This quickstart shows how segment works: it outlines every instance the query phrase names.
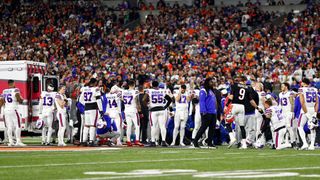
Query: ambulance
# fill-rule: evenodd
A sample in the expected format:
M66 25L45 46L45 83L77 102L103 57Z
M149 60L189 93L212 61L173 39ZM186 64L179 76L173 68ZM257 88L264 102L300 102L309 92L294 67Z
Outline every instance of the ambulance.
M42 91L46 91L47 84L52 84L57 92L59 84L58 77L54 76L46 75L46 65L45 63L29 61L21 60L15 61L0 61L0 93L1 95L4 89L8 88L8 80L14 80L16 88L20 90L21 95L23 99L23 103L19 105L18 111L21 117L21 126L22 130L32 132L36 132L35 124L39 117L39 104L40 96ZM0 131L5 131L5 123L2 114L0 117Z

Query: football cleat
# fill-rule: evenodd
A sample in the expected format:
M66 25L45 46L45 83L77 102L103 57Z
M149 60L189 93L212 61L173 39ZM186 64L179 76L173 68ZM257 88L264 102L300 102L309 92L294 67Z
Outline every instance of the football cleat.
M9 146L7 147L11 147L16 145L12 143L11 143L6 144Z
M155 142L149 142L151 143L145 146L147 147L156 147L157 146Z
M211 149L217 149L217 147L213 145L210 145L206 148Z
M58 146L63 147L68 146L64 143L59 143Z
M308 148L308 146L307 145L303 145L299 150L307 150Z
M241 142L241 147L238 149L247 149L247 146L246 139L243 139Z
M186 145L182 142L181 141L180 146L185 147Z
M132 147L133 146L131 142L128 141L127 143L127 147Z
M315 146L311 146L311 144L308 148L308 150L315 150Z
M145 145L143 144L139 141L136 140L134 143L134 145L142 147Z
M168 146L166 142L164 141L162 141L161 146L163 147L167 147Z
M17 142L15 145L15 146L22 147L26 146L27 145L21 142Z

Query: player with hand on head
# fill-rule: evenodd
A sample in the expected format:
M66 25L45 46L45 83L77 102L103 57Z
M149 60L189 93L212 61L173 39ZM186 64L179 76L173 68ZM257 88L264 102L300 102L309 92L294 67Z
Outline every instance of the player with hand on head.
M173 140L171 146L174 146L175 145L177 136L179 132L179 127L180 129L180 144L181 146L185 146L185 144L183 142L185 133L185 129L188 118L188 105L190 100L190 96L187 91L186 85L183 84L177 92L176 90L174 94L175 98L175 102L176 108L174 119L174 123Z
M27 146L21 142L21 120L20 115L18 111L18 105L22 103L23 101L19 89L15 87L15 84L13 80L8 80L8 84L9 88L3 90L4 107L4 111L5 121L7 127L8 141L9 139L8 146ZM16 143L14 145L13 136L13 132L14 128L15 130Z
M80 103L84 105L84 117L85 123L84 121L83 138L83 143L88 143L88 145L93 146L95 145L94 140L95 142L96 130L96 124L99 117L99 112L101 117L103 117L104 113L103 112L101 98L101 92L99 87L97 87L97 81L95 78L91 78L89 84L89 86L83 87L81 90L81 94L79 99ZM88 140L88 133L89 135L89 143Z
M51 137L53 130L52 126L54 118L54 112L55 108L54 105L56 94L56 92L54 92L54 88L50 83L47 87L47 91L43 91L41 94L41 96L39 104L39 113L40 111L39 117L39 119L41 122L42 120L44 124L42 128L42 145L50 145L51 139Z
M64 136L67 124L67 106L68 104L67 99L65 94L66 88L66 87L62 85L62 86L59 87L59 90L55 97L55 105L57 109L57 118L59 122L58 139L58 146L66 146L66 144L64 142Z

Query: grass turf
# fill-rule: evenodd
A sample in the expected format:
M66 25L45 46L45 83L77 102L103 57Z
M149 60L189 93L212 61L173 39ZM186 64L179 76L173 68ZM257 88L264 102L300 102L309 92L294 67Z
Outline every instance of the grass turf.
M320 174L320 154L318 150L314 151L307 151L285 150L279 151L267 149L262 150L250 149L246 150L230 149L226 149L226 147L220 147L216 150L208 149L191 149L169 148L125 148L118 150L111 150L75 152L0 152L0 175L1 179L80 179L84 178L103 179L192 179L208 179L192 177L196 173L181 173L183 174L172 173L150 177L144 172L133 175L119 174L121 175L87 175L83 172L107 171L116 172L129 172L134 170L157 169L181 169L196 170L199 172L208 172L227 171L244 170L256 170L273 169L272 172L295 172L301 174L299 175L290 177L280 177L283 179L310 179L301 175ZM270 179L270 177L266 177L263 179ZM300 169L290 169L292 168L302 168ZM303 168L305 167L314 167L312 168ZM319 177L311 179L320 179ZM281 168L289 168L284 170Z

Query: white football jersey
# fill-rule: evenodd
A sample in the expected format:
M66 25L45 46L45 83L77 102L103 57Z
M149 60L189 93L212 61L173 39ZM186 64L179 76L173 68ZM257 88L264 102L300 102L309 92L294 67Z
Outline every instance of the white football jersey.
M87 103L96 103L97 101L96 97L101 95L100 89L97 87L90 87L89 86L81 88L80 102L85 105Z
M55 100L55 104L57 108L57 111L62 113L66 113L66 108L67 104L63 107L62 107L58 104L58 100L60 100L65 101L66 99L65 95L59 94L61 93L56 93Z
M281 127L285 126L285 120L284 120L281 108L278 106L272 106L267 109L266 110L266 114L271 114L271 123L273 127L274 131L275 130Z
M41 93L41 97L43 100L42 109L43 113L45 110L46 112L49 111L53 111L54 109L54 105L55 99L57 92L50 92L44 91Z
M108 102L107 103L107 111L114 111L120 113L121 111L121 99L119 98L119 94L112 93L112 94L109 93L104 96L106 97Z
M135 112L135 113L137 112L137 108L136 99L139 94L140 93L136 90L123 90L122 93L122 99L124 103L126 113L127 112Z
M14 110L18 109L19 102L17 101L16 94L21 92L20 91L18 88L11 88L9 89L4 89L3 92L3 97L5 101L5 108L3 109L8 110Z
M316 103L317 97L316 99L317 95L317 89L313 87L301 87L303 88L299 88L299 93L303 94L306 107L308 109L308 113L314 113L315 109L315 107L314 109ZM301 112L303 111L301 108Z
M153 89L149 89L147 90L146 91L146 92L149 96L150 101L149 102L149 107L151 108L155 107L164 106L166 103L165 97L168 93L169 94L168 90L162 89L157 89L159 90Z
M266 96L266 93L263 91L257 91L259 98L259 106L258 104L259 107L264 109L264 104L263 103Z
M291 110L292 105L290 101L290 97L294 96L292 95L294 94L290 91L286 92L281 92L279 95L279 105L281 108L283 113L287 113L292 111Z
M180 99L180 100L175 102L176 108L177 109L182 110L186 110L188 109L188 105L189 101L188 103L187 98L189 95L190 94L186 91L185 93L181 94ZM179 90L175 90L174 93L174 97L176 98L179 94Z

